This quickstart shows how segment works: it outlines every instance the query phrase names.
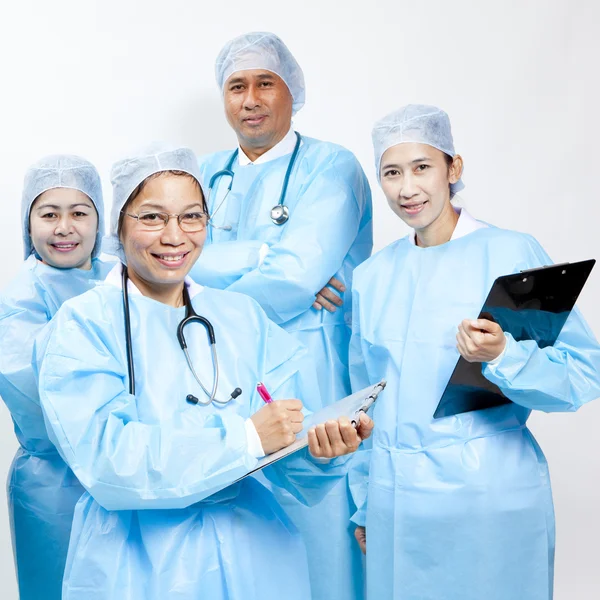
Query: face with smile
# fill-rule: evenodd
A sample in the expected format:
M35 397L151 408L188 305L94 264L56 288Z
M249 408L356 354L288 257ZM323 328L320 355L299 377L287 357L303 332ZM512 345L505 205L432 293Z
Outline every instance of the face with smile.
M449 184L459 181L462 171L462 159L458 154L452 160L444 153L426 144L416 143L401 143L386 150L381 159L380 173L381 185L391 208L407 225L416 230L417 235L433 227L441 220L447 218L450 213L454 213L450 200Z
M126 204L122 212L122 224L119 235L126 255L129 277L143 294L156 298L181 287L185 277L201 253L206 236L206 216L203 194L197 181L190 176L165 172L147 179L136 196ZM197 222L193 231L183 231L176 216L171 215L182 215L183 221ZM159 212L170 215L167 225L163 227L164 221L160 221Z
M66 269L72 268L91 269L91 253L95 245L98 225L98 215L92 200L81 191L67 188L55 188L44 192L37 197L30 209L29 228L32 244L43 263L56 268Z
M293 98L285 82L277 75L271 71L258 69L234 72L225 83L223 91L226 117L230 125L235 131L241 147L253 161L251 154L258 153L258 156L274 146L288 133L291 125Z

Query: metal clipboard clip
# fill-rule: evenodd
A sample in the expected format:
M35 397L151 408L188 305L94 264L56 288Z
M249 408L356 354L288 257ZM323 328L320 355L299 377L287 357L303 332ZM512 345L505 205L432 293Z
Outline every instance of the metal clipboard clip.
M366 414L369 409L374 403L377 399L379 395L385 388L387 383L384 379L374 386L373 390L369 396L365 400L362 406L357 410L355 412L351 422L354 427L358 425L360 418L361 412Z
M542 269L545 269L554 267L558 267L567 266L571 264L569 262L565 262L563 263L554 264L548 265L544 265L541 267L539 267L528 269L518 271L521 273L528 273L534 271L538 271Z

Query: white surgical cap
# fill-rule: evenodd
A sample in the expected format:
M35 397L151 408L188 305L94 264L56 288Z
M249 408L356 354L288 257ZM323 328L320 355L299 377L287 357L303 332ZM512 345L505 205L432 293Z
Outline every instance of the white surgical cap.
M435 148L452 157L456 154L454 147L450 121L447 113L436 107L424 105L407 105L376 122L372 131L372 138L374 149L376 170L378 179L380 182L380 169L382 157L386 150L396 145L409 142L426 144ZM456 183L450 184L452 196L464 188L464 184L460 178Z
M218 86L223 91L225 83L233 73L246 70L268 70L279 76L286 84L293 98L293 114L297 113L305 104L305 85L303 72L296 60L280 38L272 33L264 32L254 32L242 35L228 42L218 55L215 65L215 75Z
M188 174L195 178L202 188L202 180L195 152L188 148L174 146L162 143L156 143L146 147L134 155L125 158L115 163L111 170L111 181L113 189L113 202L111 211L110 228L109 234L104 240L103 251L116 256L126 265L126 260L122 245L119 238L118 229L120 215L124 207L134 190L147 178L157 173L168 171L180 171Z
M104 231L104 208L101 182L100 177L95 167L88 161L78 156L72 155L51 155L41 159L30 167L25 174L21 208L24 249L24 255L26 259L34 251L29 230L30 210L37 197L49 190L59 188L64 188L77 190L87 195L95 206L98 216L98 229L95 244L92 253L92 257L96 257L101 251L101 242Z

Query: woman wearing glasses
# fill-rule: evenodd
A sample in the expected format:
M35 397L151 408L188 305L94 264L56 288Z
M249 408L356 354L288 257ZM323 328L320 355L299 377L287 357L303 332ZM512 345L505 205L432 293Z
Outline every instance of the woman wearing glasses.
M87 491L77 505L63 586L63 599L132 599L305 599L310 597L305 552L301 541L269 491L252 478L233 483L257 464L257 459L290 444L302 427L302 399L318 394L314 373L305 350L268 319L257 303L245 295L199 287L185 276L201 252L206 234L206 210L194 152L186 149L155 148L119 162L112 169L114 198L111 225L112 250L121 260L102 286L64 305L38 349L40 397L52 439ZM344 472L344 460L314 461L303 451L266 470L267 477L305 502L317 502ZM346 419L321 425L309 433L309 452L320 459L352 453L370 433L373 423L366 417L355 431ZM217 346L210 346L205 327L192 321L185 330L186 357L178 340L178 326L192 310L212 326ZM281 401L264 404L255 390L259 380Z

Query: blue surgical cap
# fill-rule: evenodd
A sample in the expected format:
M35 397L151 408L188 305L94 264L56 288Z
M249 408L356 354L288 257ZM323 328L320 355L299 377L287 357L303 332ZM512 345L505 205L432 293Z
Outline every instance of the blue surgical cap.
M452 137L450 121L447 113L437 107L424 105L408 105L398 110L393 112L377 122L373 127L372 135L375 157L375 163L378 180L380 181L380 169L382 156L389 148L402 143L422 143L433 147L452 157L456 155ZM450 184L451 194L453 195L465 188L464 184L461 179L454 184Z
M196 155L190 148L178 147L162 143L154 143L131 156L116 162L111 169L111 181L113 189L113 200L110 223L110 231L103 244L103 251L116 256L126 265L126 260L122 245L119 238L118 229L120 215L124 207L134 190L147 178L157 173L168 171L179 171L187 173L196 179L202 188L202 180Z
M88 161L78 156L62 154L44 157L30 167L25 174L21 208L24 246L24 257L28 258L34 251L29 230L30 210L35 200L43 193L49 190L59 188L65 188L77 190L88 196L95 206L98 216L98 229L92 257L96 257L101 252L101 242L104 231L104 207L100 177L95 167Z
M251 32L238 37L228 42L218 55L215 65L215 74L217 83L222 92L226 82L232 74L240 71L257 69L271 71L280 77L286 84L293 98L293 114L297 113L305 104L305 85L303 72L296 60L280 38L273 33L265 32Z

